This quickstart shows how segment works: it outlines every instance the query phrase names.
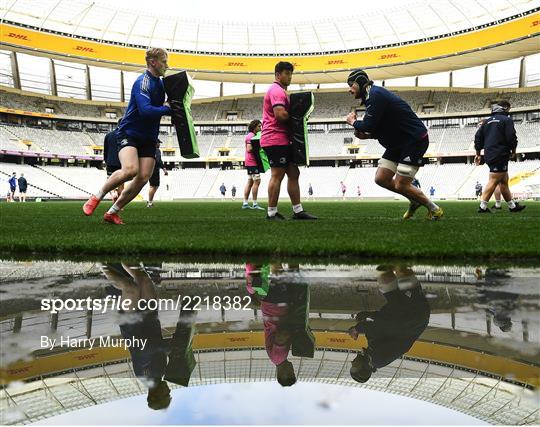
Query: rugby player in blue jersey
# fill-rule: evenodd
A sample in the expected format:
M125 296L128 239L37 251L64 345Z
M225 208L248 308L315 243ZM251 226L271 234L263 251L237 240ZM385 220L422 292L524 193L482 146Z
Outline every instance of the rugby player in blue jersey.
M426 196L421 189L412 185L413 179L424 162L423 157L429 145L428 130L406 102L383 87L375 86L364 70L357 69L350 73L347 82L350 88L349 92L366 107L365 116L361 119L357 118L356 113L352 112L346 117L346 122L355 129L355 137L362 139L377 139L386 150L379 161L375 181L378 185L391 191L402 195L411 201L409 208L403 217L407 219L412 217L416 209L421 205L426 207L428 211L427 218L431 220L439 220L443 215L443 210Z
M162 116L171 114L170 106L165 102L165 92L162 79L168 67L168 54L166 50L161 48L151 48L146 51L147 70L137 78L132 88L130 102L117 130L117 141L121 168L112 174L99 191L84 204L83 211L86 216L91 215L107 193L127 181L132 180L129 186L123 190L118 199L104 215L104 221L118 225L124 224L118 212L132 200L136 197L149 179L154 169L156 151L160 122Z

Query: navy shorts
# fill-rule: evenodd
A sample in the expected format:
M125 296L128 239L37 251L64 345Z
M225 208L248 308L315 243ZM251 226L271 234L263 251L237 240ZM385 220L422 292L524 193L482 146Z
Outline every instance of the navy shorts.
M413 141L407 141L400 145L395 147L387 148L382 157L383 158L399 164L399 163L419 167L424 165L424 159L423 157L429 146L429 137L426 135L424 139Z
M253 175L260 174L260 172L257 166L246 166L247 174L249 175Z
M119 151L124 148L129 146L137 148L138 158L146 157L150 157L155 159L156 149L156 141L144 140L132 137L127 136L122 138L118 138L118 149Z
M149 180L149 185L153 187L159 187L160 185L160 168L156 166L154 169L152 174Z
M509 158L498 158L500 159L495 159L489 162L486 162L488 166L491 173L501 173L508 172L508 166Z
M288 145L263 147L269 161L270 167L279 167L286 168L289 164L293 163L293 152L292 145Z
M106 170L108 178L110 176L116 171L121 169L121 166L116 166L106 165Z

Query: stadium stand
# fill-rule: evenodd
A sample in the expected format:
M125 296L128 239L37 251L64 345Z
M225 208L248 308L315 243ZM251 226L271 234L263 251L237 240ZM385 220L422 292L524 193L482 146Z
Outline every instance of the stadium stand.
M24 173L30 185L28 197L51 197L71 199L82 199L95 190L95 183L105 179L105 170L96 168L20 165L8 163L0 163L0 177L6 182L12 172ZM195 198L200 199L221 199L219 187L223 182L227 188L227 197L230 198L230 191L234 183L237 189L237 199L241 199L247 176L245 170L230 170L193 168L171 170L168 177L162 176L161 190L157 193L156 199L166 200ZM347 187L346 197L357 199L357 186L361 188L362 198L395 198L396 195L374 183L376 167L350 168L346 166L334 167L317 167L301 167L301 196L306 197L309 184L313 186L315 198L336 198L341 196L339 182L343 181ZM429 164L420 169L417 176L423 188L427 189L431 186L436 188L435 199L474 199L474 186L477 180L486 185L488 173L485 166L477 167L471 164L451 163L441 165ZM540 160L527 160L520 162L509 162L509 172L512 192L527 193L529 186L535 186L540 176ZM263 175L259 192L261 199L266 199L269 174ZM147 186L141 192L146 198ZM286 181L282 186L282 191L286 191Z
M11 91L5 91L0 89L1 106L7 108L31 112L48 113L52 110L51 114L63 116L67 116L91 118L105 118L107 112L114 112L120 117L123 112L123 107L104 102L97 104L96 100L91 103L86 103L79 101L70 101L55 97L49 96L40 96L28 94L23 95L19 93Z
M93 154L93 146L102 147L105 133L101 133L82 131L71 131L37 128L26 126L17 126L2 124L0 128L0 149L22 151L29 150L56 154L83 155ZM458 153L472 150L476 126L450 127L443 128L428 126L431 146L428 153ZM350 127L343 130L339 129L330 129L327 133L323 130L309 133L310 153L311 157L329 157L347 154L347 144L344 139L353 137ZM199 134L197 138L201 158L214 157L219 157L219 148L229 150L229 156L244 158L244 130L240 130L237 134L223 134L219 133ZM540 143L536 136L540 128L540 121L519 123L515 125L519 143L518 149L535 149ZM360 147L359 155L379 156L384 152L384 148L375 140L359 140L354 138L351 144ZM166 148L175 148L175 157L180 155L176 133L166 134L159 135Z
M493 101L505 98L510 100L514 108L527 107L539 108L540 93L536 90L532 90L516 92L507 90L489 91L463 91L434 88L389 87L388 88L410 104L412 109L419 114L433 114L482 111L486 112ZM49 96L39 96L0 89L1 103L2 107L32 112L46 113L52 108L54 115L94 118L107 118L106 113L114 113L121 118L126 104L91 101L68 101L61 98ZM195 121L207 122L222 121L249 121L261 117L263 94L256 94L251 96L214 98L207 100L195 100L192 105L192 114ZM315 108L311 116L312 119L334 118L342 118L359 106L358 101L354 100L346 89L332 92L325 90L314 90ZM236 113L236 116L227 117L227 112ZM423 111L423 106L430 106L434 108Z
M476 90L406 87L393 89L420 114L429 129L430 143L428 153L432 158L458 156L462 158L460 163L428 164L417 174L424 188L436 187L436 198L474 198L474 185L478 179L484 185L488 176L485 168L466 164L465 158L472 156L476 125L482 116L488 113L491 102L505 97L517 108L538 109L538 90ZM231 170L234 164L217 167L219 162L241 162L244 157L244 142L247 121L260 117L262 96L243 95L195 102L192 106L193 118L202 123L196 126L200 157L190 161L199 163L195 169L180 155L175 129L165 122L161 126L160 133L165 163L174 168L168 177L163 177L158 199L220 198L218 187L225 182L229 196L233 183L237 188L237 197L241 199L246 177L244 169ZM316 198L340 198L339 182L343 180L348 189L346 196L355 199L358 185L364 198L395 198L394 194L373 183L375 167L344 166L343 160L376 159L385 151L376 140L359 140L353 137L351 129L343 124L326 120L341 119L359 104L345 91L315 91L315 108L308 128L311 160L334 161L332 166L313 165L302 169L301 190L305 198L309 182L313 186ZM49 96L33 96L0 89L2 107L42 113L52 108L55 115L82 117L73 122L46 120L42 123L31 117L15 120L4 119L0 125L0 150L45 153L51 156L86 156L99 154L106 132L115 125L109 116L100 123L92 122L92 118L104 118L106 112L115 111L121 114L122 104L71 101ZM30 184L28 195L32 197L80 199L95 191L94 183L103 179L106 172L96 167L53 166L33 166L10 163L0 163L0 176L2 180L14 171L25 174ZM516 129L519 141L518 152L527 154L540 151L538 114L533 111L526 114L516 113ZM523 194L538 194L539 160L529 160L510 164L510 177L517 177L513 183L516 192ZM259 193L264 200L267 193L267 176L263 175ZM429 113L461 113L465 115L431 118ZM181 161L185 169L175 169ZM478 117L469 114L478 111ZM146 195L147 187L141 193Z

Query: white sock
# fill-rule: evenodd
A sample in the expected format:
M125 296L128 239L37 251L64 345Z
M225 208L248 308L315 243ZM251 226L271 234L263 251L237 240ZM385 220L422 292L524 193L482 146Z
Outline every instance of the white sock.
M117 214L120 210L120 209L115 202L107 212L109 214Z
M439 209L439 206L431 201L432 200L428 200L428 209L431 211L435 211Z
M268 207L267 212L268 212L268 216L271 217L275 216L277 212L277 207Z
M248 204L248 200L244 199L243 202L244 205L247 205Z
M253 201L253 206L258 206L258 205L257 201Z
M303 209L302 204L296 204L298 205L293 205L293 212L295 213L299 213L303 211Z
M516 205L513 199L508 202L507 203L507 204L510 209L514 209Z
M487 209L487 201L483 201L483 199L480 203L480 208L483 209Z
M100 200L102 200L103 199L105 195L102 190L99 190L95 195L95 197L99 199Z
M501 200L496 200L495 205L495 207L500 208L501 206Z

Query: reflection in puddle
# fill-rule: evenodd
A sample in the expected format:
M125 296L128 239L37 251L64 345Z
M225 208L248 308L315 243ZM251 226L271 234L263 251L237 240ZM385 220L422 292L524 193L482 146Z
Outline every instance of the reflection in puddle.
M399 410L384 411L390 395L408 408L436 404L438 409L426 410L425 422L452 424L482 422L512 424L534 424L538 419L536 388L539 380L539 268L499 268L495 266L357 265L294 263L158 263L28 262L2 261L0 271L1 354L0 397L3 424L21 424L49 418L52 422L81 424L81 419L96 420L91 409L112 406L109 422L134 424L121 416L133 408L141 423L206 423L346 424L362 422L338 404L352 394L359 401L379 410L364 419L374 423L400 423ZM253 413L232 390L243 391L272 402L281 402L282 415L252 420ZM218 395L215 389L225 390L229 397L219 404L230 405L223 415L210 411L197 418L196 404L202 393ZM172 417L181 405L185 410L182 418ZM327 418L314 416L321 411L332 414ZM146 409L141 409L141 396L145 396ZM454 411L467 417L460 422ZM142 413L161 414L155 419ZM240 388L232 383L249 383Z

